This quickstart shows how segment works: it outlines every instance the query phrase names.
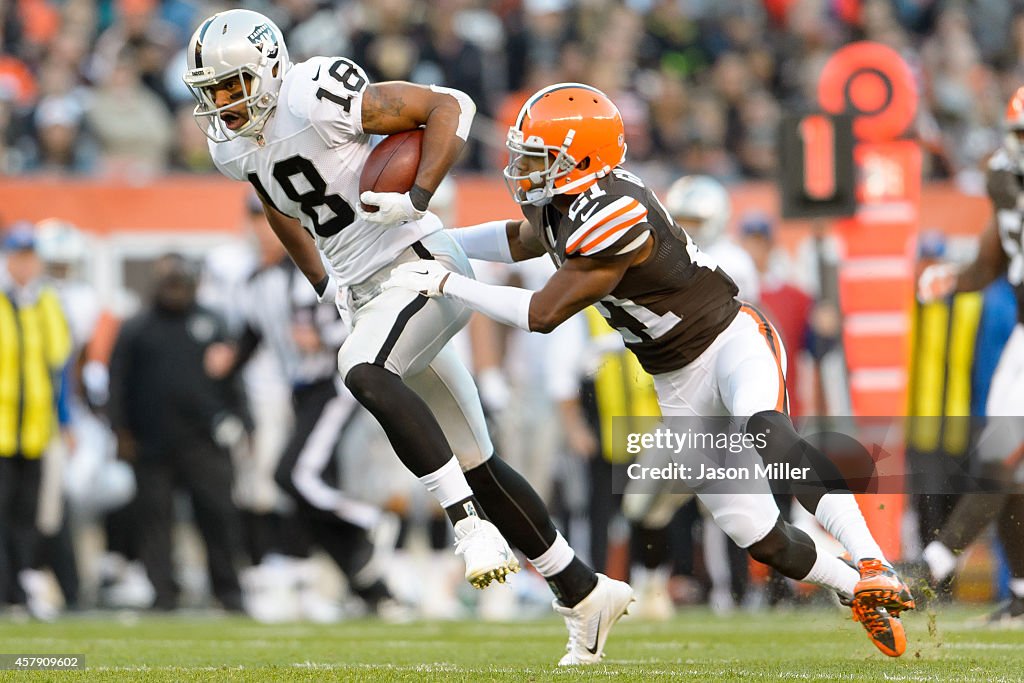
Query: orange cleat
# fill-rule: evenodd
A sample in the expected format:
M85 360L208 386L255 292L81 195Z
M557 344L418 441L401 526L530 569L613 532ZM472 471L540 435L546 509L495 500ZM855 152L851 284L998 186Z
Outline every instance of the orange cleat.
M899 657L905 652L907 643L904 628L899 618L891 615L884 607L870 607L855 599L851 607L854 620L860 622L865 629L872 642L881 652L890 657Z
M855 586L854 595L855 602L861 602L867 607L883 607L894 617L898 617L901 611L914 609L916 605L909 588L891 567L884 565L880 560L868 558L862 560L857 564L861 579Z

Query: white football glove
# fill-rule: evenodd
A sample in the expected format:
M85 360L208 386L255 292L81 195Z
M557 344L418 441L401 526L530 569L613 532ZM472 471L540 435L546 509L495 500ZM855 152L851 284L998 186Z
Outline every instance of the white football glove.
M442 296L441 286L443 281L451 272L436 260L421 260L399 265L392 272L388 280L383 283L382 289L402 288L421 293L429 297L435 297Z
M369 223L398 225L422 218L426 212L416 209L408 192L403 194L387 192L381 193L366 191L360 195L360 202L368 206L375 206L380 208L375 212L367 212L361 208L359 210L360 216Z
M348 287L339 287L335 299L335 304L342 322L350 332L353 326L350 298L350 291Z
M959 271L959 267L950 263L941 263L927 266L923 271L918 281L918 298L923 304L947 297L954 292Z
M323 303L335 300L338 294L339 288L337 282L332 273L327 273L327 281L323 291L317 290L317 299L319 303ZM317 289L315 285L313 289Z

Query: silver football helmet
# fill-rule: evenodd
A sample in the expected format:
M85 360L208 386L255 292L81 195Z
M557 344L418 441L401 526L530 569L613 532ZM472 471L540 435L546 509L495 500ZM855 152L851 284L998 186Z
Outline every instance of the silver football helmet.
M665 206L674 220L686 223L696 222L696 227L683 224L687 231L702 249L718 240L725 231L731 212L731 206L727 191L721 183L709 176L694 175L684 177L674 182L667 192Z
M191 38L187 51L188 69L182 78L197 100L193 115L202 130L215 142L223 142L237 137L258 135L275 107L284 76L291 64L281 30L263 14L243 9L234 9L216 14L204 20ZM214 98L214 86L234 76L242 83L243 98L217 108ZM220 115L237 106L244 101L249 120L235 130L229 129Z
M56 218L49 218L37 222L36 229L37 251L44 262L72 266L82 263L87 258L89 247L87 239L78 228L69 222Z

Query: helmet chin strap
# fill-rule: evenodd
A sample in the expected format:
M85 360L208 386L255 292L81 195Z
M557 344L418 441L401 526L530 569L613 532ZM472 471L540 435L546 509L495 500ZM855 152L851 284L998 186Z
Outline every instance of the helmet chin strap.
M546 188L541 187L529 190L525 192L525 197L528 203L535 206L544 206L552 202L553 196L546 192Z

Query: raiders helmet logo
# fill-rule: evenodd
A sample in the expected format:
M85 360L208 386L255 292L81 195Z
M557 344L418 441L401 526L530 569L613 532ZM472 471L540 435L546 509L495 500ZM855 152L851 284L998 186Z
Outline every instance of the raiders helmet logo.
M246 38L258 49L262 52L265 50L265 55L269 60L277 57L279 49L276 37L270 27L266 22L256 27Z

